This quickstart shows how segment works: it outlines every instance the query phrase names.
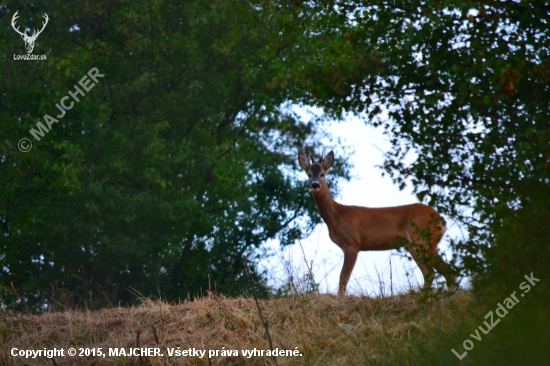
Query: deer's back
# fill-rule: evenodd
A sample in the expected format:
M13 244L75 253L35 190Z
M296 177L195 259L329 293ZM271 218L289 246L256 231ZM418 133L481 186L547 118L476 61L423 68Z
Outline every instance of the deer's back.
M331 237L338 245L342 246L338 241L360 245L360 250L387 250L401 244L410 236L414 241L418 241L427 228L437 236L437 243L444 232L444 222L439 214L424 204L417 203L403 206L376 208L370 208L358 206L348 206L340 205L336 208L342 220L337 220L336 225L329 226Z

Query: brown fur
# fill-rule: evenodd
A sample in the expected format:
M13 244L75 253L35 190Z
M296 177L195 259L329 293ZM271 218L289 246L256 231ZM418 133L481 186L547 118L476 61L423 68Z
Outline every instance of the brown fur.
M419 203L395 207L375 208L342 205L334 201L329 191L325 177L335 158L332 151L323 159L316 163L313 158L311 165L304 153L299 153L299 164L309 176L309 184L319 212L322 218L327 225L331 240L339 246L344 252L344 264L340 275L339 294L344 294L359 251L388 250L404 246L412 256L422 272L425 280L424 287L430 288L434 278L434 269L445 276L449 289L454 288L455 278L449 265L445 263L438 253L437 247L446 230L445 220L435 211L428 206Z

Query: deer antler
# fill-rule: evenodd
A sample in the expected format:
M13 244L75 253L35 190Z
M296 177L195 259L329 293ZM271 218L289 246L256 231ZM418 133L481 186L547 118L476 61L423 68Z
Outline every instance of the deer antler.
M49 18L45 12L43 16L45 18L45 22L43 22L43 26L41 30L39 31L34 31L32 36L33 38L37 38L39 34L43 31L48 23L49 19Z
M311 152L310 150L310 154L309 152L311 160L314 165L315 163L315 161L312 153Z
M28 37L28 35L27 34L20 31L19 30L17 26L16 28L16 20L18 17L18 11L16 11L12 18L11 24L13 29L19 34L24 37Z
M45 18L45 22L43 22L43 24L42 29L38 31L34 30L32 35L30 36L25 32L27 31L23 32L19 31L19 27L17 26L16 25L16 21L18 17L18 11L16 11L12 18L11 24L13 29L24 38L32 39L36 39L45 28L48 23L49 19L49 18L45 12L43 16Z

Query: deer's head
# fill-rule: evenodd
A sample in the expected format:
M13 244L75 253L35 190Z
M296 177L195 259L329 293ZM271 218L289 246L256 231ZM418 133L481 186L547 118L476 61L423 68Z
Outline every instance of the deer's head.
M45 21L43 24L42 29L38 31L36 30L33 31L32 35L29 36L26 32L19 31L19 27L16 26L16 20L18 17L18 11L16 11L12 18L11 24L13 29L20 35L25 43L26 50L28 54L32 53L36 40L38 36L44 29L47 24L49 19L45 12L43 18L44 16Z
M308 185L312 191L318 191L322 189L326 184L325 179L329 169L334 161L334 154L331 150L324 158L320 158L317 163L310 152L311 164L307 157L304 153L300 152L298 158L299 164L308 176Z

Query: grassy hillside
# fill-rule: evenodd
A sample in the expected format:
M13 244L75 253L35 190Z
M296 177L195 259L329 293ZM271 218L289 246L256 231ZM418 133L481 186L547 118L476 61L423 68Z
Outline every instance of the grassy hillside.
M146 300L140 306L128 308L113 308L90 312L84 310L47 313L40 315L2 313L0 364L67 365L267 365L273 364L284 365L368 365L423 364L430 360L447 360L444 364L459 364L445 341L473 317L468 312L474 300L469 292L462 291L453 295L422 302L418 293L377 298L324 295L310 295L270 300L259 300L261 311L267 322L274 349L295 351L301 355L275 357L256 355L243 356L242 350L270 350L269 342L253 298L229 298L211 295L197 300L175 304ZM10 355L22 351L63 348L65 357L57 356L53 360L42 356L33 359ZM197 356L169 356L169 350L176 350L189 349L219 351L219 355L208 359L208 352L201 358ZM162 356L120 356L122 347L128 354L135 347L158 348ZM67 353L70 347L78 348L95 348L96 356L69 357ZM109 356L109 349L119 348L119 356ZM106 357L97 356L99 347ZM233 349L240 355L234 356Z

